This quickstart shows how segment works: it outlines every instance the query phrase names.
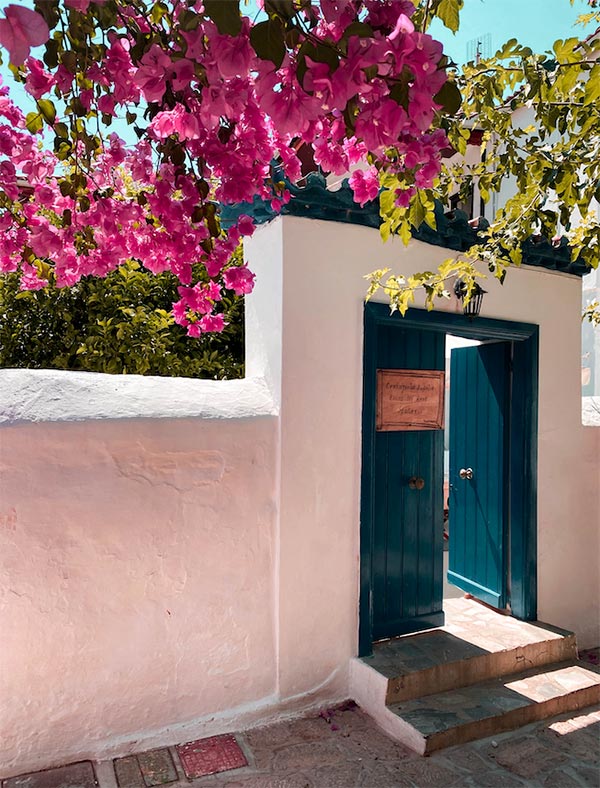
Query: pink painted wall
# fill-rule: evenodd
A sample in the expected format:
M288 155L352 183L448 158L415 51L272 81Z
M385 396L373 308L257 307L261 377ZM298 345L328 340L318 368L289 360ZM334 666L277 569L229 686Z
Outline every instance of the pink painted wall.
M0 777L104 752L123 752L123 742L184 741L185 724L195 733L194 720L228 710L229 716L271 698L276 688L274 618L275 418L257 418L250 420L134 420L6 426L0 432Z

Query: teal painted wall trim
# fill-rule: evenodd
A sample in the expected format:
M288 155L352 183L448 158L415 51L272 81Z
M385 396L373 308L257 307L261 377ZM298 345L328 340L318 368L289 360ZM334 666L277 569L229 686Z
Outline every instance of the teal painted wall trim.
M381 223L378 199L368 203L362 209L353 199L353 194L346 179L338 190L328 190L325 177L316 172L308 174L305 186L300 187L290 183L280 170L274 175L284 181L291 195L290 201L282 207L280 214L360 225L378 229ZM429 244L459 251L465 251L479 241L478 232L486 229L490 224L481 218L477 227L471 227L466 213L458 210L446 212L441 203L437 202L435 207L436 231L424 224L418 229L413 228L412 235L416 239ZM590 270L580 263L571 263L571 254L566 240L562 239L559 245L555 246L546 239L532 237L522 245L523 264L530 265L582 276ZM242 213L252 216L258 224L267 223L279 214L271 208L269 201L256 197L253 201L229 206L221 205L221 224L227 229Z
M511 447L511 534L510 553L511 575L511 606L514 617L525 620L535 620L537 613L537 455L538 433L538 365L539 329L538 325L483 318L470 319L458 314L409 309L404 319L398 313L390 314L389 305L370 302L364 308L363 381L361 497L360 522L360 556L359 633L358 654L363 657L372 653L373 631L373 573L375 477L374 471L375 449L375 428L374 407L376 387L377 325L394 325L453 334L479 340L499 339L512 342L512 365L513 381L510 443Z

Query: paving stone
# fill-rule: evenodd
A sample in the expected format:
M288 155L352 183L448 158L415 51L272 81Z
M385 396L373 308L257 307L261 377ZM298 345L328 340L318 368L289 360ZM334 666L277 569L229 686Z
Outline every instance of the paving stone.
M178 778L176 769L169 751L167 748L163 748L142 753L138 755L139 766L144 780L145 785L149 788L156 786L175 782Z
M144 781L136 755L132 755L114 760L114 770L117 781L120 788L140 788L144 785Z
M234 736L229 734L199 740L180 745L176 749L185 773L188 779L227 771L247 766L247 760Z
M355 788L361 784L362 766L360 762L356 761L346 761L336 764L322 767L308 773L314 784L320 788Z
M493 771L485 770L487 771L473 773L465 780L465 784L474 788L512 788L516 786L531 786L530 782L527 783L515 776L507 772Z
M464 784L464 774L455 772L437 763L434 759L428 758L418 757L403 762L398 768L399 773L410 780L420 788L424 788L427 786L459 786Z
M597 788L600 784L600 769L581 764L574 764L570 766L570 770L578 777L582 784L591 788Z
M479 754L473 749L464 745L463 747L456 747L446 751L436 756L436 762L452 769L457 768L467 773L480 772L490 767L490 761Z
M567 760L565 755L546 747L533 737L529 737L524 739L507 741L497 748L493 756L498 764L519 776L529 779L551 770Z
M557 769L552 771L541 779L541 785L545 788L570 788L576 786L579 788L581 786L581 782L568 772L562 769ZM596 774L596 778L600 780L600 775Z
M312 782L306 775L300 774L293 774L291 775L275 777L275 776L256 775L236 780L218 784L224 788L323 788L322 786Z
M588 729L583 729L572 726L568 728L563 724L557 729L554 725L536 731L536 737L546 746L556 751L560 751L570 758L580 758L592 765L600 765L600 749L598 745L600 738L599 726Z
M93 767L90 761L86 761L52 769L23 775L7 779L3 783L3 788L96 788L97 784Z
M326 765L336 764L342 762L344 757L334 742L327 741L325 742L304 743L287 746L278 750L272 763L272 769L275 774L289 774L298 771L304 771Z
M377 762L369 761L362 766L359 784L362 788L414 788L415 784L408 776L402 773L401 764L396 767L392 764L385 762Z

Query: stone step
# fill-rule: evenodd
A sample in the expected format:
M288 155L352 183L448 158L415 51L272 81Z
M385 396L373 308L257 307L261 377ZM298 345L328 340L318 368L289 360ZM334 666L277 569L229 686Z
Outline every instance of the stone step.
M452 600L454 606L447 625L442 628L404 636L375 644L372 656L361 659L362 664L378 673L380 682L385 682L385 705L445 691L520 672L527 669L577 659L576 637L573 633L538 622L525 622L503 615L470 600Z
M521 673L392 704L386 708L384 728L393 736L421 754L427 754L439 749L490 736L569 711L576 710L600 702L600 671L588 664L573 661L526 671Z

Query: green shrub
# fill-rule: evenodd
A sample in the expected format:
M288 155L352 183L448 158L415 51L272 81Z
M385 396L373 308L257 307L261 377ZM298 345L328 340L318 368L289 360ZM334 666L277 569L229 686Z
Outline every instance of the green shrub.
M169 272L154 276L133 262L118 268L103 279L85 278L75 286L62 289L50 287L37 291L20 291L16 274L0 275L0 367L25 368L47 368L103 372L219 379L243 377L243 299L232 295L222 301L228 324L223 333L204 336L198 339L188 337L183 327L176 325L170 312L172 303L178 299L178 280Z

